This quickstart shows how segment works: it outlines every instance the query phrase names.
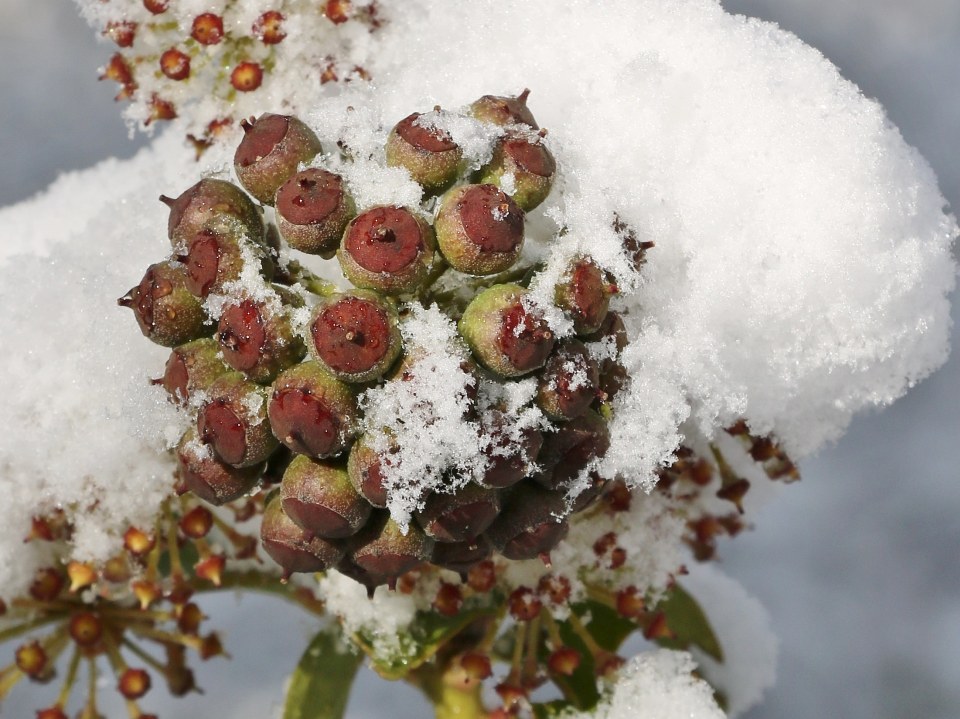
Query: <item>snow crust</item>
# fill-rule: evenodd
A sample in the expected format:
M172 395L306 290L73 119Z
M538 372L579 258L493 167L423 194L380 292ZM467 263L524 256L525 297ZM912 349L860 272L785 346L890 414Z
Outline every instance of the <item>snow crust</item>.
M610 696L590 713L568 712L562 715L566 719L672 719L682 717L686 719L721 719L726 716L713 699L713 691L709 684L691 674L696 668L696 664L689 653L660 649L642 653L633 659L623 668Z
M612 443L600 471L648 489L688 430L709 438L743 415L756 433L771 433L800 457L839 437L855 412L888 404L945 361L950 323L946 298L957 274L949 249L957 230L926 162L902 140L876 103L866 99L820 54L772 25L726 14L716 2L661 0L504 4L411 0L383 4L385 24L375 35L351 36L346 56L371 71L372 85L351 84L337 97L291 72L262 99L258 111L299 111L318 133L327 151L314 163L343 172L358 204L418 204L419 190L402 171L385 167L381 146L391 125L413 111L462 108L481 94L514 94L531 87L530 103L562 172L548 203L528 216L525 260L547 263L531 294L560 337L570 332L569 322L551 305L552 283L573 256L588 254L617 279L631 343L622 359L635 380L613 406ZM161 373L166 351L150 345L114 301L168 250L165 210L155 196L179 193L204 173L229 178L234 136L196 162L181 140L189 120L182 120L128 163L111 161L57 182L46 195L0 213L0 226L9 240L0 248L2 370L11 387L0 427L0 483L9 520L0 527L0 595L17 594L28 582L39 548L21 543L31 516L61 506L78 522L77 556L103 559L117 547L125 524L146 522L172 484L172 462L162 451L174 440L181 421L146 379ZM433 334L439 323L411 323L405 341L433 349L437 387L463 387L463 371ZM640 273L629 264L613 218L618 217L653 247ZM429 444L446 457L463 447L460 422ZM302 51L311 39L290 22L287 52ZM389 389L370 393L369 408L389 399ZM337 275L336 262L310 264L326 275ZM472 137L471 157L483 157L482 138ZM450 121L451 134L476 132ZM236 4L253 15L253 1Z

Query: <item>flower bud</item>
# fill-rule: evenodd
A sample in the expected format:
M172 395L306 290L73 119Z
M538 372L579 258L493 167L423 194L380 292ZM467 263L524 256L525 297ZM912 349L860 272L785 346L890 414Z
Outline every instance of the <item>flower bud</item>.
M429 560L434 542L414 522L409 525L405 534L400 527L390 516L388 512L373 513L367 525L350 542L349 556L351 561L366 573L373 586L384 584L394 585L399 576Z

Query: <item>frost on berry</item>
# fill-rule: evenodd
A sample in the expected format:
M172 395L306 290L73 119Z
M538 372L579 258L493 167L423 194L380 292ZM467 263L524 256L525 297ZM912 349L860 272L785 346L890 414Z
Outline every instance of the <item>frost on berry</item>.
M340 244L345 228L355 213L353 198L346 191L342 178L335 174L311 167L291 176L277 189L274 200L276 206L278 227L281 235L292 248L329 259Z

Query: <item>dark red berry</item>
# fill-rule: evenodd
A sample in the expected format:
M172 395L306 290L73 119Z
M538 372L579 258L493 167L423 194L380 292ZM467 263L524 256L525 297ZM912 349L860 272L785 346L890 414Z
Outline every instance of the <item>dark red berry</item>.
M573 320L575 332L580 335L589 335L599 330L607 314L612 288L597 265L589 258L582 258L573 263L564 279L555 289L555 303Z
M399 356L401 347L396 310L392 304L369 291L357 290L349 293L332 297L317 306L313 313L310 325L311 342L310 349L314 356L342 380L349 382L367 382L384 374Z
M430 225L410 210L401 207L379 206L363 212L350 222L344 234L338 256L344 275L356 286L392 294L400 294L414 291L426 277L434 256L434 235Z
M350 481L344 467L311 459L299 454L291 463L283 477L279 498L285 513L309 534L331 539L347 537L356 533L368 520L372 507L356 491Z
M244 120L241 124L245 133L234 155L234 168L242 185L261 203L272 205L277 191L289 178L295 174L300 163L311 161L321 150L320 142L312 130L296 117L266 113L254 120Z
M197 428L200 441L209 445L220 460L236 468L250 467L265 461L277 447L278 443L270 430L267 414L268 390L248 381L240 372L230 372L218 378L208 390L208 399L198 413Z
M195 17L192 24L191 35L197 42L203 45L213 45L218 43L223 39L224 31L223 21L222 17L213 13L204 13Z
M476 538L495 520L500 511L500 500L496 490L487 488L471 483L451 493L435 493L428 498L422 510L416 513L416 519L427 535L440 542L462 542Z
M483 474L482 484L489 487L502 488L512 486L531 473L543 442L542 433L534 427L516 430L508 424L503 413L492 409L483 419L483 434L486 439L484 453L488 461L488 465ZM518 437L510 436L517 433Z
M230 370L219 357L220 350L216 341L210 338L202 338L185 344L173 349L166 363L163 377L158 381L168 393L171 400L177 404L184 405L199 391L205 390L220 376Z
M576 418L559 426L555 431L545 434L543 447L538 460L546 473L537 477L538 481L550 488L570 489L583 471L595 460L603 457L610 445L609 431L606 423L600 415L590 410Z
M444 256L453 268L468 274L482 275L494 274L510 268L519 257L524 240L524 213L508 195L492 184L458 186L444 195L438 208L435 223L437 241Z
M373 515L364 529L350 541L351 548L349 554L351 561L366 573L375 586L381 584L394 584L398 577L428 560L434 544L432 540L424 534L416 524L412 523L407 527L406 533L390 516L388 512L381 511Z
M355 211L353 200L346 191L341 176L316 168L309 168L293 175L280 186L275 195L278 226L281 234L294 249L328 258L333 255L339 245L346 226Z
M532 559L548 553L566 536L568 525L565 519L568 510L563 493L549 491L528 480L515 485L508 497L504 499L504 506L498 518L487 531L486 535L500 552L509 559Z
M559 421L571 420L587 411L599 391L599 376L597 363L592 359L588 350L579 340L568 338L560 343L553 355L549 358L543 370L538 377L537 404L549 418Z
M183 436L176 450L180 478L188 489L205 501L218 506L239 498L248 493L257 483L264 470L263 462L239 469L228 465L218 459L206 444L200 442L195 429L191 428Z
M355 433L358 417L355 397L348 387L331 375L317 362L305 362L283 371L273 384L268 412L272 430L277 438L292 451L316 458L333 457L344 451Z
M173 80L179 81L188 78L190 74L191 64L190 57L184 53L174 48L170 48L161 54L159 61L161 72L167 77Z
M557 341L542 316L526 307L523 300L528 291L517 285L503 284L493 286L477 295L466 309L458 325L458 329L479 361L488 369L503 377L514 377L526 374L543 366Z
M270 382L284 369L303 359L306 349L299 335L293 328L287 307L276 297L270 302L247 299L227 305L221 316L216 335L225 362L233 368L242 372L250 379L259 383ZM290 300L300 299L284 291L283 297Z
M118 300L118 305L132 308L141 331L148 339L162 346L173 347L210 334L212 326L208 321L208 316L198 300L186 287L187 277L185 268L178 263L162 262L150 266L139 284Z
M481 535L475 539L461 542L436 542L433 549L430 560L432 564L459 574L465 575L475 566L484 560L488 559L494 549L485 536Z
M283 569L285 576L298 572L316 572L323 571L338 564L344 556L344 548L342 544L311 535L290 519L284 512L280 501L276 499L265 507L261 529L261 538L264 549Z

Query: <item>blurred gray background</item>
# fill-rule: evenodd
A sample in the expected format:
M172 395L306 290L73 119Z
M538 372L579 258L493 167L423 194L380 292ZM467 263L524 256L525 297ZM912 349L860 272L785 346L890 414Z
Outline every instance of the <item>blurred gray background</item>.
M766 605L782 643L777 685L748 719L807 719L826 716L853 719L960 719L960 360L955 336L953 358L946 367L884 413L859 418L840 444L801 466L804 480L788 488L754 520L757 530L721 547L723 567ZM879 98L908 142L919 148L937 171L945 198L957 209L960 200L960 0L726 0L728 10L775 21L818 48L870 97ZM113 51L97 41L67 0L3 0L0 4L0 128L3 170L0 176L0 207L39 192L62 171L85 168L106 156L131 156L145 140L129 140L113 98L114 85L96 82L97 70ZM160 691L149 694L143 706L165 717L259 719L277 715L284 681L313 632L313 622L297 611L261 598L225 595L204 605L222 633L233 660L213 660L197 669L206 695L172 701ZM349 717L427 717L430 711L412 688L380 681L366 670L351 699ZM2 710L2 716L23 719L52 698L52 688L15 691ZM125 715L119 704L103 707L109 719ZM3 234L1 242L15 243L18 238Z

